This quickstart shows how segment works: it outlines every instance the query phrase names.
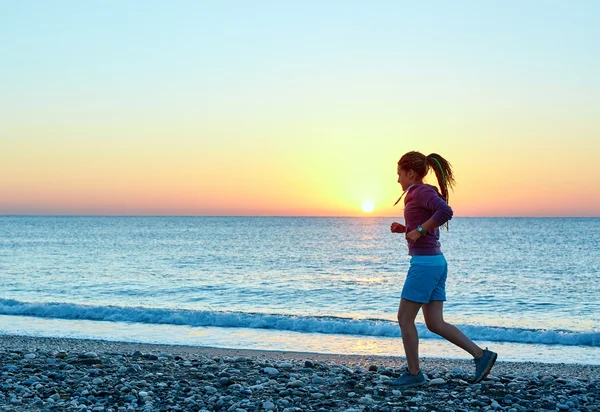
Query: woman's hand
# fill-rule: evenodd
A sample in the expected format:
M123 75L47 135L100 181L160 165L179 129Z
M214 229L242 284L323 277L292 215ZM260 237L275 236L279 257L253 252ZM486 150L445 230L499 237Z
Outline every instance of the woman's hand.
M394 221L391 225L390 229L392 233L405 233L406 229L405 226L399 223L395 222Z
M418 239L422 237L422 234L416 229L406 234L405 238L409 243L413 243L417 241Z

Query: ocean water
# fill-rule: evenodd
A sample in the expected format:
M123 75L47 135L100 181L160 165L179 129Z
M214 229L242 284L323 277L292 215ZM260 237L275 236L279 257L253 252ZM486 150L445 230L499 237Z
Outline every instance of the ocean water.
M409 259L403 235L389 233L390 218L216 217L66 217L0 216L0 334L89 338L126 341L220 347L352 354L403 355L400 333L395 318ZM600 364L600 237L600 218L453 218L449 231L442 231L442 247L449 263L445 317L479 344L499 352L502 360ZM421 355L427 357L469 358L467 354L427 330L420 314L416 321L421 338Z

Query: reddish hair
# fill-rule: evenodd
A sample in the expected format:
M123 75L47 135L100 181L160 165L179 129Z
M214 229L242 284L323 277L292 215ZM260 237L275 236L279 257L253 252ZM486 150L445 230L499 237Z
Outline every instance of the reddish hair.
M454 176L451 164L441 156L435 153L430 154L427 156L417 151L412 151L403 155L398 162L398 166L405 171L414 170L422 179L426 176L430 167L434 170L442 196L447 203L449 199L449 189L453 188L455 184Z

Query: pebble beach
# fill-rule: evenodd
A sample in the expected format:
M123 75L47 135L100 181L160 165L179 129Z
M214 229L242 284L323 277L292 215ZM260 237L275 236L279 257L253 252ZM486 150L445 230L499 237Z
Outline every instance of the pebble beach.
M474 368L471 360L423 358L421 366L428 378L427 385L399 390L390 386L389 381L400 375L405 360L401 357L340 355L141 344L90 340L30 337L6 335L0 337L0 411L7 411L259 411L456 411L600 411L600 366L592 365L502 362L501 356L487 379L478 384L469 384Z

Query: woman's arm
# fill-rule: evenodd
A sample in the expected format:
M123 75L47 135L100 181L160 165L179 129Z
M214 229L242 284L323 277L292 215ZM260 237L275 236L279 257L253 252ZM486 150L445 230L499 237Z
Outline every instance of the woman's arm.
M424 233L431 231L440 226L437 223L433 218L430 218L420 226L422 227ZM406 234L406 239L410 242L415 242L424 235L417 229L416 229Z
M407 228L403 225L397 222L393 222L391 225L390 229L392 233L405 233L406 229Z

